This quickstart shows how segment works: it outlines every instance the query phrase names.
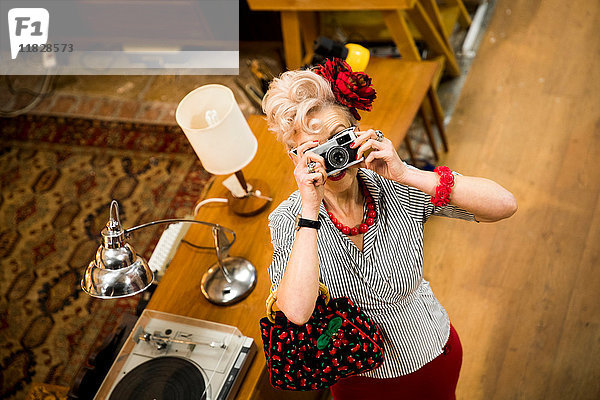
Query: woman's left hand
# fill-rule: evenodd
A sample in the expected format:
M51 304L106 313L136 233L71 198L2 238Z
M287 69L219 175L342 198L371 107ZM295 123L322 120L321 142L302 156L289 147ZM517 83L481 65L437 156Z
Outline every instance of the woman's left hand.
M396 181L401 182L407 170L407 168L398 155L391 141L384 137L382 141L378 141L376 131L372 129L357 132L357 138L351 146L351 148L355 148L359 146L357 155L357 159L361 158L367 150L373 150L366 157L364 161L358 166L363 166L375 172L384 178Z

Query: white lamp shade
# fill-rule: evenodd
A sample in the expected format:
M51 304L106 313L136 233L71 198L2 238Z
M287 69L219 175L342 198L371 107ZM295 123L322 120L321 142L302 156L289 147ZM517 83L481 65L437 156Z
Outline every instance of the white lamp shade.
M227 86L211 84L197 88L185 96L178 105L176 112L176 121L182 129L202 163L205 169L212 174L221 175L231 174L240 170L250 163L256 153L258 144L235 99L233 92Z

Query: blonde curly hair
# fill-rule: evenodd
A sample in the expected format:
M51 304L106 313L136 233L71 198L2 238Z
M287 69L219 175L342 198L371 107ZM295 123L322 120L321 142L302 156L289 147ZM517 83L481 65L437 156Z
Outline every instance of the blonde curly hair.
M319 134L324 128L323 122L316 118L311 118L315 113L332 108L339 113L342 118L347 120L347 127L357 123L347 107L337 103L329 82L319 75L308 70L296 70L285 72L272 81L262 103L263 112L265 113L269 130L275 133L277 139L290 149L295 146L294 137L297 132L302 131L312 134Z

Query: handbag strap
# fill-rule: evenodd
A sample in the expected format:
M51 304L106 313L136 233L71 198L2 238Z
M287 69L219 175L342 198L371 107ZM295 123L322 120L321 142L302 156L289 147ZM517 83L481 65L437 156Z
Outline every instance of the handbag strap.
M274 290L275 285L273 284L271 287L270 293L266 301L266 305L267 317L270 322L274 323L276 314L274 310L273 311L273 306L276 302L277 298L276 290ZM319 290L321 294L325 295L325 304L329 303L330 298L330 294L328 289L325 284L319 281Z

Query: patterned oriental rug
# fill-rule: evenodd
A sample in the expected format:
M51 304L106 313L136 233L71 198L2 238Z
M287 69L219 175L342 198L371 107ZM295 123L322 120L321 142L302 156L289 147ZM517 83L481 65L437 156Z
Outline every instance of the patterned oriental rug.
M58 117L30 115L0 120L0 399L24 399L32 381L69 386L95 344L99 344L116 325L123 312L134 313L139 298L100 300L89 297L80 289L80 280L85 268L94 255L99 243L100 232L108 220L110 201L119 200L121 220L125 228L158 219L184 216L191 213L211 177L203 168L184 135L177 126L159 126ZM148 259L164 227L153 227L136 232L129 242Z

